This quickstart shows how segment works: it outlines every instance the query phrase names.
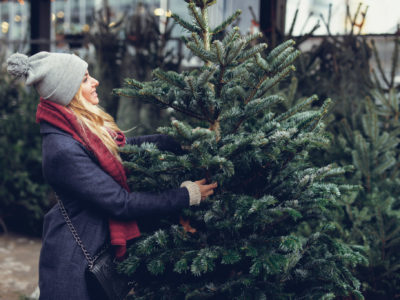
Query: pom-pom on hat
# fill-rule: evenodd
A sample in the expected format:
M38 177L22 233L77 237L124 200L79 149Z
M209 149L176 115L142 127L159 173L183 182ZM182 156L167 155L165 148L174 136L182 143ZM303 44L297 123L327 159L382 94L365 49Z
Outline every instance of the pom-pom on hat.
M20 53L16 53L10 56L7 61L7 71L12 75L17 77L26 79L26 84L34 86L42 98L46 99L65 106L69 104L74 96L78 91L88 66L86 62L74 54L60 53L40 52L29 57Z

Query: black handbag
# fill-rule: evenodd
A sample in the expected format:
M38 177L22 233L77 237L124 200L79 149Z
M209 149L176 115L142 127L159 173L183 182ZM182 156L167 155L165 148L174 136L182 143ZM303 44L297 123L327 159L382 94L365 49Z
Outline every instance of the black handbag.
M116 263L112 249L110 244L105 245L99 253L94 257L91 256L84 246L75 228L72 223L60 198L56 195L60 210L76 242L81 248L88 263L88 266L85 272L85 277L90 297L97 300L103 299L112 300L121 300L125 298L133 287L134 283L128 276L118 273L116 269Z

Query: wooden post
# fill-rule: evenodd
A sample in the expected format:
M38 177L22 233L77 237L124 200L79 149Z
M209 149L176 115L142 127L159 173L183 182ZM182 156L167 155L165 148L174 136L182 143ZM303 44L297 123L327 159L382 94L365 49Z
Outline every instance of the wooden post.
M31 32L30 36L32 41L31 45L30 54L32 55L38 52L43 51L50 51L50 43L51 21L51 0L30 0L30 12L31 10L30 18L30 22Z
M281 42L283 40L285 32L285 26L286 4L286 0L260 0L260 29L266 37L269 45L269 49L271 49Z

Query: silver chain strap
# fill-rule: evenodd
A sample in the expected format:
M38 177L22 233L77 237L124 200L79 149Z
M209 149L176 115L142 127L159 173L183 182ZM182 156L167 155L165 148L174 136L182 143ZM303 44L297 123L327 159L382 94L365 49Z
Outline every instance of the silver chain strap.
M85 257L88 262L88 265L90 269L93 267L94 262L98 256L94 258L91 257L91 256L84 246L76 230L69 217L68 216L67 212L61 200L56 193L55 196L58 202L61 213L63 216L74 238L77 243L81 248Z

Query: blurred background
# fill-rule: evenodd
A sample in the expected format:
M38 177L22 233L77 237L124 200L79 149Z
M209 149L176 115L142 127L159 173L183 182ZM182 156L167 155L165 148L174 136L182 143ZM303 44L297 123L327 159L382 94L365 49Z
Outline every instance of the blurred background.
M43 180L41 170L41 140L35 114L38 97L35 91L9 76L6 71L6 59L11 53L20 52L29 55L42 51L75 53L89 62L89 71L100 83L98 92L101 104L115 119L122 130L127 130L127 136L154 133L157 127L167 124L177 115L168 110L161 110L147 104L113 95L111 90L122 86L124 78L135 78L141 81L150 80L152 70L159 67L165 70L183 71L199 67L203 63L186 49L181 37L188 33L172 22L171 11L189 19L186 1L179 0L0 0L0 237L17 235L22 247L28 250L17 259L23 259L32 254L37 262L44 213L55 203L53 193ZM363 201L363 199L381 199L400 194L394 186L385 197L376 193L377 189L388 189L386 179L388 175L373 167L377 157L384 157L383 139L375 140L365 130L377 126L378 130L387 131L393 141L398 139L399 96L400 86L399 47L400 0L394 0L257 0L219 0L210 10L210 24L213 28L239 8L243 13L235 23L243 34L262 32L270 50L287 39L294 39L303 53L297 62L295 74L284 82L277 91L287 98L284 109L296 104L297 100L316 93L321 99L332 98L334 104L326 121L328 131L331 135L333 145L323 155L319 154L316 160L355 165L356 173L345 180L364 186L365 191L342 201L344 211L357 206L357 212L371 210L371 216L353 220L348 216L337 220L349 228L346 238L356 241L360 237L352 237L352 225L362 227L363 221L373 223L380 201ZM18 243L8 238L0 243L0 272L12 277L9 258ZM389 209L385 207L389 219L397 216L387 229L395 235L400 233L400 204L397 199ZM384 296L388 288L375 283L375 289L369 299L393 299L400 296L400 287L394 288ZM381 122L367 125L360 119L368 112L367 103L374 103ZM373 254L381 258L382 273L389 278L400 269L400 258L396 263L397 269L389 268L385 256L378 252ZM357 157L354 153L362 150L362 141L357 134L364 135L369 147L374 149L376 157ZM394 150L395 163L390 163L383 171L397 174L400 148L396 143ZM8 284L7 288L30 294L31 284L14 287ZM35 283L36 279L34 266L29 276ZM385 236L385 226L381 226L379 237ZM400 239L390 247L399 250ZM365 291L373 284L366 279ZM0 292L2 282L10 282L0 277ZM371 180L377 184L372 189Z

